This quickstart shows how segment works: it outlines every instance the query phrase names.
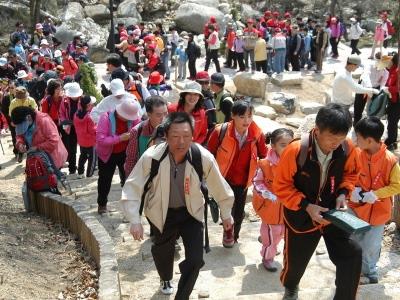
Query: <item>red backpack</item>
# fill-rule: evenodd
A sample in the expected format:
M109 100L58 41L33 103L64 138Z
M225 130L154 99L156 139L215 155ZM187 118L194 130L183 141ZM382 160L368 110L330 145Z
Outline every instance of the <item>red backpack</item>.
M58 189L57 184L58 180L61 180L63 174L56 168L52 159L45 151L37 150L32 151L28 151L27 155L26 164L26 171L25 169L26 177L27 187L34 192L49 191L57 194L61 194Z

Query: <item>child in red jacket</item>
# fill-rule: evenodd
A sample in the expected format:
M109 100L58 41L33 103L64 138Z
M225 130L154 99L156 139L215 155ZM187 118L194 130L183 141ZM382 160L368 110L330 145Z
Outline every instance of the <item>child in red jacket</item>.
M262 257L262 262L265 269L271 272L276 272L277 268L274 263L274 258L277 252L277 247L284 235L283 208L281 203L277 201L277 197L273 194L272 185L273 179L275 175L275 169L279 162L281 154L285 148L293 139L294 135L293 131L285 128L280 128L275 130L271 133L266 135L266 140L269 150L266 158L258 161L258 167L253 182L253 199L252 203L256 212L261 218L262 222L260 231L262 246L260 253Z
M89 96L85 96L81 98L80 103L81 108L75 113L73 121L77 137L77 141L80 148L80 155L78 165L78 178L84 178L85 164L88 159L88 165L86 173L86 177L91 177L93 174L96 166L97 158L96 152L94 147L96 143L96 126L90 116L90 112L96 100L94 97Z

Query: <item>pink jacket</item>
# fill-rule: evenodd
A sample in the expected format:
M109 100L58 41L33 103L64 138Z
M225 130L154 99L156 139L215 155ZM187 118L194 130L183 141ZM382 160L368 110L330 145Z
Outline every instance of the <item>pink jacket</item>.
M62 101L60 105L59 112L59 121L61 125L65 124L66 122L72 124L72 121L70 117L70 102L74 100L69 99L71 98L65 97ZM77 110L81 109L79 99L78 102L78 108Z
M96 126L90 116L90 111L85 114L83 118L79 117L78 113L75 113L73 123L76 132L78 144L82 147L91 147L95 146L96 142Z
M56 125L48 114L37 111L36 116L35 122L36 128L33 137L32 142L32 146L40 150L46 151L52 158L57 168L61 168L66 161L68 155L67 151L62 142Z
M120 142L120 138L119 135L113 135L111 131L111 126L109 118L109 114L115 112L113 111L111 112L107 112L102 114L97 125L96 136L96 149L98 156L102 161L106 163L109 159L112 153L114 145ZM140 122L140 119L133 121L128 131L133 127Z
M376 42L380 42L384 41L385 37L385 35L384 37L385 32L382 26L376 26L375 31L374 39Z

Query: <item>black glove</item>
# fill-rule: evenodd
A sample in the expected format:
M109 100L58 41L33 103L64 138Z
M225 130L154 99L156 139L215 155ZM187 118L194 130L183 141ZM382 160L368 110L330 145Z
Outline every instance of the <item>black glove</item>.
M101 94L104 96L102 97L106 97L112 94L110 90L106 88L107 87L103 84L101 84Z

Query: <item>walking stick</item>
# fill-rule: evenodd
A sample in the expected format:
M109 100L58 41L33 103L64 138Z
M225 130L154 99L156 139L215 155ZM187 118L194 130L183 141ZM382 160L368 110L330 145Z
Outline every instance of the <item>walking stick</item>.
M0 138L0 144L2 151L3 155L5 155L5 153L1 140L1 136Z

